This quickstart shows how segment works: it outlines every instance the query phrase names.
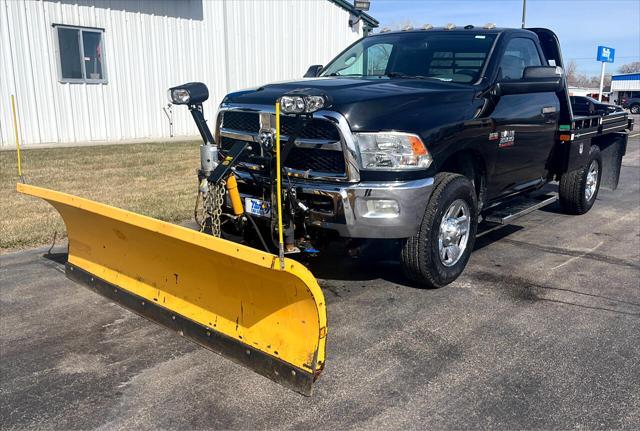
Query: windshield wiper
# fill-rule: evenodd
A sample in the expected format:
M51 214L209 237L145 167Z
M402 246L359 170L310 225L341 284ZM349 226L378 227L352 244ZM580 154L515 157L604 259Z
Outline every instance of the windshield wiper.
M440 81L441 80L437 78L420 75L411 75L405 74L401 72L389 72L384 75L385 76L391 78L413 79L432 80L436 80Z
M324 76L336 77L334 76L363 76L360 74L339 74L338 72L334 72Z
M390 78L409 78L412 77L408 75L400 72L389 72L384 75Z

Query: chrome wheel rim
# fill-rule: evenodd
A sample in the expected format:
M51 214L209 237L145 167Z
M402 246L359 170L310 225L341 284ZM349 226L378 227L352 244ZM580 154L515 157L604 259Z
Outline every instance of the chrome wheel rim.
M456 199L446 210L441 220L439 228L439 256L442 264L447 267L455 265L461 258L465 252L469 237L470 224L471 224L470 210L468 205L463 199Z
M586 201L590 201L594 196L597 189L599 168L597 160L593 160L589 166L589 169L587 174L585 190L585 197Z

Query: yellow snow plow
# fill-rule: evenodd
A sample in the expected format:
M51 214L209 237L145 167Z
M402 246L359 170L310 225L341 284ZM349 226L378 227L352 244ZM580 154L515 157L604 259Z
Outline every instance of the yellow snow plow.
M327 332L326 306L323 294L314 276L298 261L285 257L294 255L301 261L318 253L306 228L309 211L287 179L290 173L283 165L313 113L329 102L326 96L296 92L277 100L273 113L261 119L263 129L258 141L235 141L230 145L217 145L205 119L202 104L209 96L205 84L193 82L169 89L171 103L187 105L202 138L195 217L200 232L71 195L26 184L16 185L19 192L44 199L56 208L66 224L69 246L66 274L71 279L153 321L170 328L206 347L232 359L275 381L306 395L311 395L312 384L324 369ZM254 190L258 195L253 198L241 195L237 177L248 169L259 182ZM286 143L282 143L280 136L281 106L288 118ZM245 244L258 244L263 250Z
M67 227L69 250L66 272L68 277L147 318L172 329L206 347L248 367L269 378L306 395L310 395L313 382L324 367L327 329L326 308L323 294L312 274L298 262L210 235L75 196L25 184L17 184L17 191L42 198L54 206L61 215Z

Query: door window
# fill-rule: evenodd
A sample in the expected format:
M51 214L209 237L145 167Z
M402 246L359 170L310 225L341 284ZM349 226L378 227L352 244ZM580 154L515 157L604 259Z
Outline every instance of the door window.
M373 45L367 49L368 64L367 67L367 75L385 75L387 66L393 46L394 45L383 43Z
M531 66L542 66L540 57L533 41L527 38L514 38L508 42L507 46L500 63L500 80L506 81L511 80L518 80L522 79L525 68Z

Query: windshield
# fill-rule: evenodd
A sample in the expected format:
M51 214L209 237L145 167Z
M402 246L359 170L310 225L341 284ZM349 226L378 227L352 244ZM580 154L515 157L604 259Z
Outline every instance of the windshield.
M359 41L332 61L320 76L371 76L375 77L436 79L444 81L460 83L475 83L479 78L496 36L495 34L428 32L406 32L368 37Z

